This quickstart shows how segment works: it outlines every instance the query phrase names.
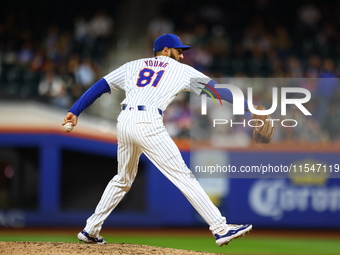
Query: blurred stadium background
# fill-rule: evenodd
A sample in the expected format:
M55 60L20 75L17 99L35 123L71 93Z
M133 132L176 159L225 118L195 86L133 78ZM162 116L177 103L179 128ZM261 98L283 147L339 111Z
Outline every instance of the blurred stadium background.
M278 128L272 144L262 149L252 146L250 129L225 129L221 158L236 166L248 159L252 162L263 158L267 164L308 164L337 165L340 148L340 87L337 82L340 75L340 1L273 1L267 0L237 1L163 0L67 1L4 1L0 13L0 226L4 228L48 227L53 226L82 227L86 219L93 211L107 182L116 174L116 154L115 122L120 110L119 104L124 95L119 92L103 96L81 115L79 126L70 134L63 134L61 123L67 110L83 92L104 75L127 61L152 55L152 41L162 33L177 33L184 43L194 47L185 54L184 62L215 78L324 78L334 82L316 83L305 83L304 87L312 93L312 98L306 106L313 116L306 118L293 111L290 117L301 120L296 128ZM279 179L203 179L201 183L230 222L249 222L260 228L313 229L340 230L340 180L325 175L300 179L293 176ZM104 227L205 227L206 225L180 193L157 170L146 158L142 157L138 176L131 191L106 222ZM182 151L185 160L189 165L190 114L188 93L183 93L169 106L164 116L166 126ZM265 83L254 87L254 102L271 105L271 89Z

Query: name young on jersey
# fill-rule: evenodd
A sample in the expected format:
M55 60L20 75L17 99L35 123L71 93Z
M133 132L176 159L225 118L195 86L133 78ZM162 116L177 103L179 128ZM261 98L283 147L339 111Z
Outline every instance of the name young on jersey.
M152 67L162 67L164 68L168 66L169 64L170 63L165 63L161 61L157 60L147 60L143 62L147 65L145 66Z

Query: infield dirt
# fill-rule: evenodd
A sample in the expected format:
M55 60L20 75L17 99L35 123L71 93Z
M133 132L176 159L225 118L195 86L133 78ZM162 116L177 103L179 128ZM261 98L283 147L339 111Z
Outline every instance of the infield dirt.
M102 245L94 244L74 243L53 242L0 242L0 254L7 255L98 255L115 255L122 254L127 255L131 254L136 255L159 255L163 254L165 255L169 254L174 255L211 255L215 253L200 252L175 249L132 244L116 243L106 244Z

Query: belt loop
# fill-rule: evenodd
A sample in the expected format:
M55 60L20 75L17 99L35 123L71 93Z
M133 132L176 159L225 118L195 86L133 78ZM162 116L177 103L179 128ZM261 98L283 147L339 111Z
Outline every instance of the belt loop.
M142 105L138 105L137 107L139 111L146 111L146 106Z

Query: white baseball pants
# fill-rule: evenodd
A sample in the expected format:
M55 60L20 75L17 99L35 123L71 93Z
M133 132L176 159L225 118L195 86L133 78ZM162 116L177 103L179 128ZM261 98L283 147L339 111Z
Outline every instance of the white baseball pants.
M118 118L117 130L118 132L118 172L108 184L97 206L93 215L88 218L85 229L89 234L94 236L99 235L102 225L111 212L118 204L129 190L137 174L138 164L141 153L144 153L157 168L180 190L196 210L200 214L210 227L209 228L214 234L226 228L226 219L221 214L217 207L213 204L205 192L186 165L176 145L169 135L164 126L162 116L158 113L157 109L149 109L146 111L139 111L135 109L131 110L128 109L121 112Z

